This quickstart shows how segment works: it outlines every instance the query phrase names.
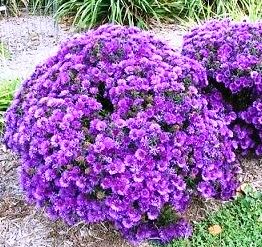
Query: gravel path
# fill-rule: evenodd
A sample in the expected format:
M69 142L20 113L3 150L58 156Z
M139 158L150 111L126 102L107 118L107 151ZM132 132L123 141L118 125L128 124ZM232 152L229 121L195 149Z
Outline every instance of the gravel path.
M9 59L4 59L0 57L0 79L5 79L20 78L24 79L32 73L36 65L38 64L54 53L57 49L58 45L61 41L74 35L72 30L70 30L65 26L57 25L51 17L45 16L22 16L24 17L16 18L12 17L7 19L0 20L0 45L3 44L8 50ZM154 34L158 37L170 43L174 47L178 49L181 45L183 32L176 29L176 26L169 25L168 26L153 28L150 32Z
M0 40L9 51L9 59L1 59L0 64L0 78L16 78L14 77L24 78L29 75L37 64L55 52L58 43L62 40L72 35L72 32L64 29L60 26L56 25L51 17L41 16L28 16L17 18L13 17L6 19L0 20Z

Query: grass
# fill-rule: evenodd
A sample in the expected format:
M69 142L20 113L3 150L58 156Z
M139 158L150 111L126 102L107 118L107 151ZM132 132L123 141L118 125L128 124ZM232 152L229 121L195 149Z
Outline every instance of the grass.
M55 12L57 10L58 0L33 0L29 2L30 8L34 14L38 14L39 12L43 11L42 13L46 14L50 14L53 10Z
M18 79L15 79L11 80L6 80L0 81L0 134L4 125L4 114L13 99L14 94L20 84L20 80Z
M262 19L262 2L255 0L229 0L225 1L217 0L178 0L174 1L170 0L102 0L97 1L93 0L71 0L67 1L63 0L58 0L58 9L55 14L58 19L68 16L72 16L74 19L73 24L79 27L86 28L86 27L90 28L102 23L108 22L121 24L136 25L142 28L148 28L152 20L162 21L166 20L172 22L177 21L181 23L188 22L200 23L205 20L208 20L212 18L223 18L228 17L234 20L240 20L247 19L250 21L257 21Z
M242 196L232 202L228 203L218 211L214 213L210 213L204 221L194 223L194 232L192 238L187 240L180 240L174 241L166 247L262 247L262 192L254 192L249 186L244 197ZM216 236L210 235L208 228L214 225L218 225L222 227L222 232Z
M178 22L180 27L185 30L191 29L193 26L197 26L203 24L207 20L214 19L218 19L229 18L236 21L241 21L246 20L250 22L256 22L261 21L262 17L262 1L252 0L227 0L229 1L214 0L209 2L212 4L204 5L205 0L181 0L184 5L183 9L184 15L178 15L174 17Z
M175 2L167 0L67 0L69 1L62 0L58 0L58 9L55 15L60 20L62 17L71 16L74 18L73 24L81 28L90 28L107 22L119 24L123 25L138 26L142 28L147 28L151 18L158 21L163 18L165 18L171 14L173 8L177 8L180 6Z
M11 56L10 51L8 49L7 45L0 41L0 59L9 59Z
M240 20L247 19L250 21L259 21L262 17L262 1L256 0L229 0L225 1L217 0L133 0L31 0L7 0L7 5L11 14L15 15L19 15L20 8L24 6L29 6L33 13L39 13L43 10L45 14L52 13L58 19L63 20L64 17L72 17L74 25L80 28L91 28L107 22L120 24L135 25L144 28L148 28L153 20L160 21L171 21L200 23L204 20L215 18L221 18L228 17L234 20Z
M22 8L27 7L28 5L29 0L5 0L7 1L1 1L1 3L3 2L5 6L6 5L7 6L9 14L16 16L19 16L20 14L21 7Z

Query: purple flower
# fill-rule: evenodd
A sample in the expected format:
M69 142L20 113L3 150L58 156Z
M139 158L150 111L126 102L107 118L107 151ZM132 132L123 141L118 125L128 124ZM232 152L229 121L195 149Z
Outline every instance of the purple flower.
M113 161L109 164L108 169L109 174L114 175L112 174L123 173L125 170L125 164L120 160L116 160L114 161Z
M214 196L215 195L215 191L213 186L210 183L206 182L200 182L198 185L197 189L203 197L208 198L210 198Z
M207 99L210 108L216 110L224 119L228 119L229 115L234 111L236 115L234 123L226 124L233 130L236 144L243 155L245 155L256 150L262 141L259 133L261 133L261 120L259 123L260 110L254 113L252 109L252 104L261 100L262 85L261 80L261 64L262 48L261 44L262 40L261 22L254 23L246 22L236 22L226 19L224 20L216 20L210 21L192 31L184 37L184 42L182 54L199 61L206 69L212 89L209 93L203 92ZM239 138L239 135L243 135L243 129L252 129L254 134L246 134L244 138ZM220 99L213 97L220 90ZM204 53L202 51L207 49L208 51Z
M145 159L146 157L146 152L142 149L138 149L135 153L135 157L139 160L141 161Z
M157 219L160 213L159 209L156 207L150 207L148 211L147 210L147 215L150 220L154 220Z

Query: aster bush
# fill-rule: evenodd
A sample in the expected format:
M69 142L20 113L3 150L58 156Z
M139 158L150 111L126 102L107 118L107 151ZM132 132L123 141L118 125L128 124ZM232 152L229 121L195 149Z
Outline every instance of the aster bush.
M257 155L262 155L262 131L262 115L261 111L262 87L262 22L254 24L246 22L236 23L227 19L222 21L214 20L194 29L184 37L183 54L200 62L206 68L209 82L209 94L220 92L221 98L220 102L224 101L225 111L229 113L233 111L236 113L236 118L231 125L235 133L237 144L244 154L251 150L255 149ZM210 105L217 104L211 100Z
M234 144L231 139L233 134L222 117L214 110L209 110L207 100L199 94L197 88L204 88L207 84L206 74L201 65L195 61L176 54L166 45L152 36L135 28L110 25L106 25L64 43L56 55L50 58L43 64L37 67L33 75L23 83L6 115L5 143L21 157L21 183L29 201L45 209L48 215L53 219L61 218L71 225L83 219L87 223L106 221L110 222L127 238L134 243L149 239L153 239L167 242L175 238L190 236L192 229L183 216L192 197L213 198L227 200L233 196L237 185L237 174L239 169L234 152Z

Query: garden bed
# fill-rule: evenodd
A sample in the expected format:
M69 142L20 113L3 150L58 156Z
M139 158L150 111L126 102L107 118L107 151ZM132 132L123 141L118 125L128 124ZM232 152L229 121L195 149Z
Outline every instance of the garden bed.
M25 201L19 188L17 173L19 164L16 157L11 153L1 144L0 149L0 245L17 247L22 246L93 246L105 246L126 247L130 245L123 240L116 231L108 225L101 224L92 226L88 226L81 222L75 226L71 227L67 226L60 222L52 222L40 211L28 205ZM9 44L10 57L2 61L0 72L1 77L8 79L11 77L27 78L33 70L35 66L53 53L62 39L72 36L72 32L59 27L54 27L52 18L46 17L33 17L29 16L20 18L11 18L0 23L0 27L6 27L2 41ZM241 183L250 183L255 187L260 190L262 189L262 181L261 160L249 158L242 161ZM157 36L168 41L173 48L179 50L181 46L183 32L173 25L154 28L150 31ZM195 204L191 214L186 216L192 220L198 220L203 219L207 212L216 211L222 204L210 199L207 203ZM15 46L10 43L10 39L16 40L20 46ZM43 28L34 29L40 22Z

